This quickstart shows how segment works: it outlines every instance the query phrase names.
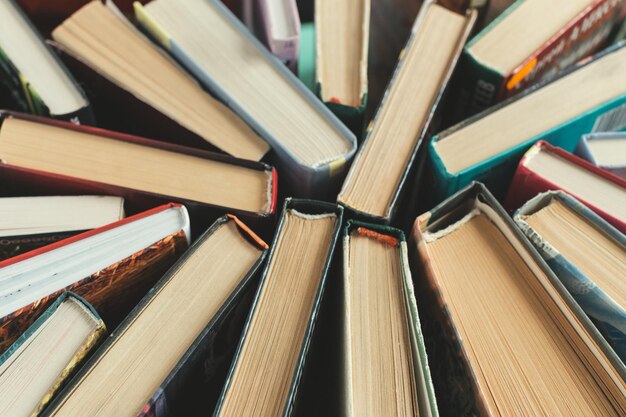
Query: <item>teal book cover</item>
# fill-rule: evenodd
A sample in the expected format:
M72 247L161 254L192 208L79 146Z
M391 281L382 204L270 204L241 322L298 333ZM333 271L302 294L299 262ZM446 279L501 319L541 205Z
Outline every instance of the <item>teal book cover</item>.
M626 110L626 87L616 85L607 95L609 99L597 105L589 107L567 120L551 124L547 129L529 137L520 139L518 143L503 151L497 152L490 157L454 172L449 170L438 148L440 142L453 134L460 134L465 129L472 128L473 123L481 123L486 126L488 121L502 119L502 114L506 113L512 116L518 115L519 120L508 119L510 127L502 127L498 130L491 128L489 134L508 131L513 132L523 128L520 121L532 112L527 103L540 106L543 101L551 99L552 91L558 90L552 86L566 82L579 71L596 66L599 67L604 59L618 58L626 53L623 43L559 75L555 80L549 80L527 90L522 94L507 100L433 137L428 146L428 161L431 168L430 177L424 185L429 188L433 197L439 202L474 181L483 182L497 198L503 197L513 176L516 167L523 155L535 142L542 140L573 153L581 136L596 130L620 130L626 128L621 116ZM570 100L574 100L573 93L583 99L587 91L581 89L571 92ZM514 111L519 108L527 114L521 115Z
M577 215L583 218L587 223L610 239L616 245L621 248L622 253L626 253L626 236L613 227L576 199L561 191L550 191L538 195L530 200L515 213L514 219L519 227L533 244L549 266L565 287L613 348L622 361L626 362L626 308L613 299L605 290L584 273L580 266L586 259L580 259L568 258L529 224L528 217L547 207L557 200ZM622 273L626 275L626 258L622 257L621 268ZM602 250L604 248L589 246L586 251Z

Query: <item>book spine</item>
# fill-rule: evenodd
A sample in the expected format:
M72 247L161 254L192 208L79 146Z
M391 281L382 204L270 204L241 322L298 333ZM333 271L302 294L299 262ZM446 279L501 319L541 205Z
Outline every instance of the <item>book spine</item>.
M43 234L16 236L8 236L0 238L0 261L2 261L44 246L67 238L82 232L83 231L74 231L70 232L44 233Z
M520 64L517 68L505 77L502 98L510 97L534 83L553 75L603 47L606 41L611 34L618 16L624 7L624 0L598 0L583 11L541 47Z
M460 114L462 119L481 112L486 109L492 106L502 98L502 91L504 87L505 76L477 61L466 48L460 60L460 73L464 75L464 80L460 89L458 103L459 109L455 112Z

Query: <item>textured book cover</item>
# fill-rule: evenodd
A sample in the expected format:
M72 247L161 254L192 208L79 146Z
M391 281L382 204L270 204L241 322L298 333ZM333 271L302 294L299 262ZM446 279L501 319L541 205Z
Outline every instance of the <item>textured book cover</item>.
M541 152L547 152L552 153L572 164L580 167L597 176L599 181L606 181L613 184L617 188L626 189L626 180L625 180L597 167L582 159L560 148L553 146L546 142L540 141L528 150L520 162L508 192L504 205L511 213L520 207L527 201L538 194L550 190L559 190L560 186L543 177L527 167L527 162ZM626 219L616 213L610 213L602 209L597 202L585 200L571 190L562 190L568 192L581 201L605 220L623 233L626 233ZM615 196L622 200L623 196Z
M550 204L552 200L557 199L616 242L626 253L626 236L611 226L584 205L569 195L561 191L550 191L538 195L522 206L514 215L515 222L533 244L537 250L583 310L591 319L613 348L622 361L626 362L626 310L618 304L577 267L574 260L565 257L526 222L527 216L531 215ZM600 247L588 247L589 251L603 249Z
M575 154L586 160L592 164L610 172L626 180L626 154L619 154L623 163L612 164L604 164L599 161L593 153L590 147L590 143L596 141L619 141L626 144L626 132L599 132L582 136L575 150ZM626 120L624 122L626 125Z
M94 308L82 298L77 295L70 292L63 292L41 315L0 357L0 365L7 361L13 354L23 346L27 345L31 337L45 324L47 320L58 308L62 303L70 299L83 305L93 318L98 323L95 331L86 339L82 345L75 353L71 359L62 369L55 381L41 401L39 405L33 413L31 417L36 417L40 415L46 406L60 389L68 382L92 351L96 348L106 335L106 326Z
M6 350L42 313L63 292L70 291L86 299L100 314L110 329L114 329L156 282L173 264L187 248L189 238L183 229L91 275L81 279L60 290L54 292L0 319L0 351ZM0 268L33 258L43 253L62 248L67 245L117 227L179 205L166 205L123 220L58 242L0 263Z
M0 81L3 82L11 93L14 102L17 103L21 110L44 116L48 116L63 120L67 120L77 124L94 124L94 118L91 107L84 92L80 86L65 67L50 47L48 47L36 28L14 0L7 0L14 6L39 42L44 46L57 65L67 76L73 84L73 88L81 95L87 104L86 106L67 114L51 114L50 110L38 93L36 88L15 66L8 55L0 47Z
M619 130L625 128L620 115L626 110L626 95L621 95L582 113L494 156L453 174L448 171L437 151L435 144L449 135L470 125L480 119L485 118L501 109L540 91L555 80L550 79L526 89L523 93L502 102L434 136L430 142L428 149L428 162L431 168L430 176L425 184L439 201L453 194L474 181L479 181L485 184L497 198L504 198L518 163L524 154L535 142L542 140L570 152L574 151L580 137L601 127L607 130ZM616 53L624 47L623 43L606 50L570 69L559 74L557 80L577 70L593 63L612 53Z
M470 417L491 415L487 406L486 395L480 388L476 375L479 370L470 368L467 342L462 339L450 312L450 307L443 297L430 255L424 242L424 233L433 228L439 230L461 219L472 210L477 209L486 214L518 249L521 253L526 253L525 262L548 280L540 284L549 289L556 302L565 304L580 325L580 330L588 334L621 377L626 378L626 368L561 282L553 273L543 259L484 185L477 182L473 182L431 210L419 216L413 226L410 251L410 260L416 283L416 293L421 310L426 318L423 322L426 346L441 415Z
M464 51L461 62L465 77L464 95L470 98L464 113L468 116L480 112L496 103L516 94L533 84L554 75L583 58L600 50L606 43L623 9L625 3L621 0L597 0L582 11L563 27L557 31L538 48L516 66L510 74L502 73L475 58L469 48L503 21L525 1L518 0L507 9L469 42Z

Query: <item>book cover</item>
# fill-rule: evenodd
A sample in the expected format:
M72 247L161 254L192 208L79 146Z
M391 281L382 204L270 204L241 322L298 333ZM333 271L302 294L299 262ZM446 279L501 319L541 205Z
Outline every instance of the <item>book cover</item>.
M82 231L59 232L14 236L8 236L0 238L0 261L16 256L47 245L70 237L85 231Z
M598 132L582 136L575 150L575 154L591 163L620 177L626 179L626 155L622 155L624 163L614 164L603 164L597 160L590 148L589 143L596 140L603 141L618 141L626 142L626 133L622 132Z
M301 24L301 33L299 55L297 73L299 79L311 92L315 92L315 85L316 45L315 26L313 22L306 22Z
M578 65L560 73L557 77L545 81L528 88L522 93L506 100L432 137L428 149L429 177L424 184L431 192L437 201L443 200L474 181L479 181L485 184L498 199L503 198L517 166L524 153L537 141L542 140L570 152L574 151L579 139L582 135L593 131L595 127L601 124L606 126L608 130L620 130L626 127L620 121L620 116L626 109L626 95L619 96L594 108L590 109L567 121L553 127L493 157L453 174L447 170L435 147L435 143L450 134L466 127L479 120L536 92L553 82L610 54L620 51L624 44L619 44L581 62Z
M466 117L472 115L518 93L536 82L556 74L581 59L600 50L604 46L620 16L624 2L617 0L598 0L591 4L555 33L542 45L516 66L510 74L504 74L482 62L473 56L469 48L498 25L525 0L518 0L508 8L469 42L465 49L461 60L463 71L466 76L464 89L469 100L465 113Z
M266 255L266 251L254 266L243 279L240 284L179 361L175 367L138 413L136 417L203 416L210 415L214 408L229 369L252 299L252 292L256 289L260 271ZM231 221L237 224L242 234L246 236L255 244L261 248L267 250L269 246L235 216L227 215L219 218L189 249L179 263L184 263L188 256L192 256L196 247L202 242L210 237L214 230L224 223ZM142 306L149 302L152 295L148 295L124 322L131 322L133 317L141 312ZM168 279L166 274L156 285L150 294L154 294Z
M64 367L47 393L41 400L39 405L32 415L32 417L39 416L46 406L71 378L90 354L99 344L104 338L107 332L105 324L100 317L95 309L89 303L79 296L70 292L64 292L50 305L28 329L17 338L14 342L0 357L0 365L4 363L8 359L22 346L28 342L29 338L41 328L62 303L71 298L84 306L98 323L96 330L75 353L71 360Z
M0 351L6 350L54 301L63 292L70 291L86 299L98 312L110 329L114 329L156 282L173 264L187 248L189 238L188 231L181 230L91 275L83 278L60 290L54 292L0 319ZM19 263L44 253L63 248L64 246L174 207L183 207L177 204L169 204L78 235L4 261L0 263L0 268Z
M473 182L441 203L430 211L418 216L413 227L410 250L410 259L415 278L418 302L428 320L423 321L426 345L438 402L440 414L459 416L489 416L485 394L479 388L476 376L477 371L469 366L468 349L450 315L449 307L444 300L435 274L430 256L424 244L424 233L428 228L435 227L440 229L459 220L472 210L478 207L490 217L518 250L527 254L526 263L536 271L547 277L547 281L540 284L547 288L558 303L564 308L572 312L581 330L588 334L622 379L626 376L626 368L596 328L548 266L543 259L486 187L478 182Z
M409 265L407 243L404 233L400 229L375 224L349 220L343 231L343 260L344 300L347 295L345 295L346 281L348 277L349 261L346 254L350 238L350 233L359 228L363 228L378 234L374 239L381 239L400 246L400 260L403 276L403 283L408 315L407 319L411 334L411 341L417 387L418 399L420 406L420 415L428 417L438 417L439 415L435 393L432 381L428 357L424 343L424 337L418 309L413 281ZM344 372L348 371L345 362L349 356L348 349L350 337L347 328L344 332L343 348ZM343 397L345 402L351 396L346 393ZM350 388L344 386L344 391ZM350 412L345 415L352 415Z
M579 166L600 177L600 179L612 183L618 188L626 189L626 180L625 180L597 167L586 161L558 147L552 146L546 142L540 141L530 148L519 163L503 206L512 213L527 201L538 194L550 190L557 190L561 188L558 185L539 175L526 166L527 161L534 157L540 152L549 152L567 160L568 162ZM586 200L577 195L573 195L595 212L601 217L620 231L626 234L626 220L615 213L608 213L592 201ZM572 190L562 190L567 192Z
M26 15L14 0L8 0L20 14L23 19L29 26L32 32L46 49L54 60L56 64L67 76L73 84L73 88L83 97L87 105L68 114L51 114L49 109L41 97L37 92L37 89L13 64L10 57L0 47L0 81L3 82L10 92L14 101L22 111L26 111L44 116L49 116L62 120L66 120L76 124L87 124L93 125L95 121L92 110L86 95L79 84L49 46L47 46L37 29Z
M322 307L327 277L331 264L336 243L340 230L343 217L343 209L339 206L330 203L311 200L286 198L283 207L283 213L276 228L276 232L268 254L267 261L263 269L257 290L249 313L233 360L225 383L216 407L212 415L218 416L223 405L224 399L229 388L245 341L257 308L262 291L266 283L272 259L275 255L276 245L281 234L285 220L287 209L295 210L304 215L316 216L331 213L337 216L336 224L332 237L327 257L324 261L323 272L316 293L313 305L297 360L294 375L290 378L291 382L286 401L281 413L285 417L289 417L293 415L302 394L299 390L303 378L310 370L308 366L310 362L308 358L312 340L317 332L316 327L318 315Z
M217 206L183 199L173 199L172 197L133 189L40 171L6 164L0 164L0 180L5 186L4 192L12 196L27 195L90 194L116 195L124 197L126 211L130 214L139 213L161 204L165 204L171 201L178 202L186 206L194 220L194 233L207 227L218 217L228 211L254 223L265 223L265 219L269 219L274 217L278 193L278 177L275 169L264 163L240 159L224 155L117 132L86 126L79 126L69 123L41 117L13 112L1 111L0 116L0 125L5 118L12 117L98 136L106 139L122 141L227 163L251 169L267 172L272 179L268 195L267 212L252 212L239 210L235 208Z
M238 115L271 145L277 168L285 173L285 180L295 195L310 197L323 190L333 187L337 180L346 169L356 150L356 140L354 136L301 82L264 47L230 11L217 0L207 1L207 7L230 27L240 34L245 45L256 50L263 58L259 65L268 66L283 76L294 90L306 100L332 127L349 147L349 151L333 159L311 166L304 163L299 159L268 131L267 126L261 126L242 105L231 97L229 93L198 64L176 39L171 38L167 32L140 3L135 3L135 16L138 21L153 37L156 41L174 57L210 91Z
M626 309L619 305L576 266L574 262L563 255L527 223L525 218L548 205L552 200L557 199L614 240L626 251L626 236L618 231L588 208L571 196L561 191L550 191L540 194L530 200L515 212L514 219L519 227L533 244L543 258L583 310L595 324L598 329L608 341L622 361L626 361ZM588 250L603 250L599 248L588 248Z

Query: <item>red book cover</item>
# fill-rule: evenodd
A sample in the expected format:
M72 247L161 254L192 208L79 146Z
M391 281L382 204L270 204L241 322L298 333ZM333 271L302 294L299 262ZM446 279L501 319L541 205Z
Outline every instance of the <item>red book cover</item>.
M64 288L49 295L0 319L0 353L7 349L37 318L61 294L66 291L71 291L87 300L99 313L110 330L114 329L156 282L174 263L188 247L188 231L180 230L113 264ZM35 257L107 231L181 205L170 203L127 218L100 228L89 231L1 262L0 269Z
M606 180L625 190L626 190L626 180L623 179L595 166L588 162L562 149L540 140L524 155L518 166L506 198L504 207L511 212L522 206L526 202L538 194L550 190L561 190L575 197L623 233L626 233L626 219L614 213L608 213L593 202L585 199L570 190L565 189L534 171L528 165L528 161L542 151L553 153L571 163L580 167L598 176L600 180ZM626 200L623 206L626 207Z

